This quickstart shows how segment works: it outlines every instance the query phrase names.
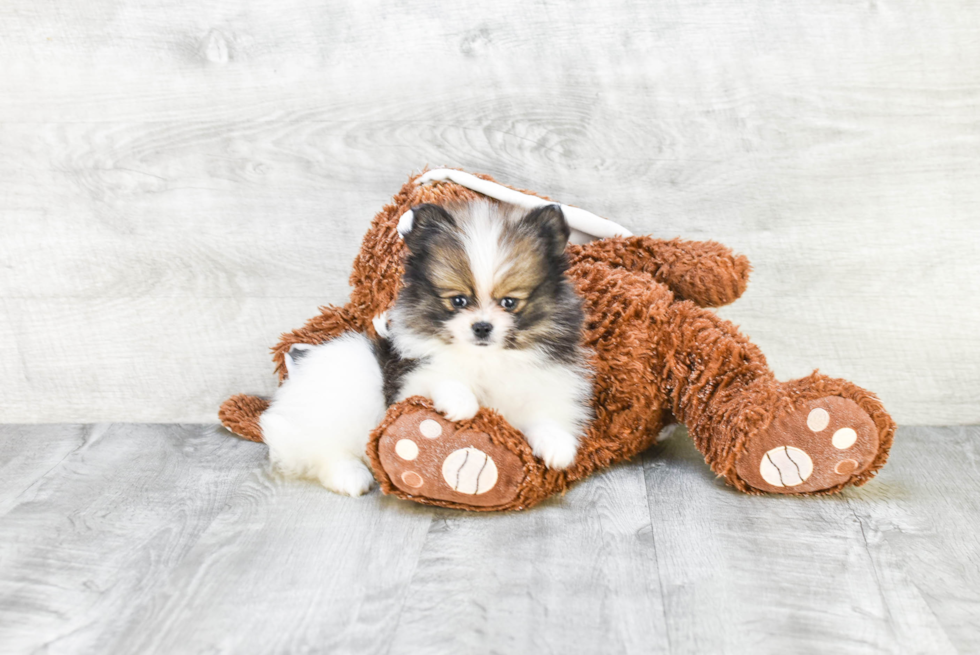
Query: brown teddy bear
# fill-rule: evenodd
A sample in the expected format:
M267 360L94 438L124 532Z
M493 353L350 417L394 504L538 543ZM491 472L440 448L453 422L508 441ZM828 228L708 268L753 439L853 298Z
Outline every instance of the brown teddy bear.
M392 405L369 441L367 454L383 492L425 504L481 511L525 509L605 466L633 457L654 443L661 429L675 421L683 423L712 470L741 491L798 494L832 493L867 482L885 463L896 426L875 395L847 381L817 374L789 382L776 381L761 351L731 324L705 308L729 304L744 292L750 268L747 259L714 242L697 242L630 236L623 228L578 209L563 206L578 242L591 235L605 238L567 246L569 275L583 299L586 316L584 343L593 353L595 417L581 443L575 462L562 472L546 468L519 433L491 409L483 409L471 420L454 423L441 416L427 399L417 397ZM547 201L543 197L496 184L491 178L443 169L412 178L373 220L353 265L350 301L343 307L327 306L301 329L283 335L273 357L281 381L287 374L286 355L295 344L319 344L349 330L376 335L376 320L392 306L401 284L404 245L400 236L413 205L470 201L481 195L526 206ZM226 428L245 438L261 442L259 418L269 401L239 394L224 402L218 414Z

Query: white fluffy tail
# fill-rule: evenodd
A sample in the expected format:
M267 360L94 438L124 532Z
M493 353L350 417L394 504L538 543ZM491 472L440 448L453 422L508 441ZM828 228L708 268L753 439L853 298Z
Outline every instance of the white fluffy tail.
M382 420L385 410L382 374L369 340L359 333L347 333L326 343L305 348L302 357L293 359L289 374L260 420L263 436L270 449L270 459L275 468L289 476L315 479L334 492L350 495L361 495L370 488L373 478L366 464L366 444L371 430Z

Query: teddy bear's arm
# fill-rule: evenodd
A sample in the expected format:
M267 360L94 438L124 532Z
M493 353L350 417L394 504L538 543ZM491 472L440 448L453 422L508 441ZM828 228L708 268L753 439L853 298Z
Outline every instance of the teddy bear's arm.
M718 307L732 302L744 292L751 269L748 259L742 255L735 255L727 246L711 241L662 240L646 236L631 236L598 240L581 246L570 246L569 253L573 264L583 261L599 261L637 272L643 272L669 287L679 299L689 300L702 307Z

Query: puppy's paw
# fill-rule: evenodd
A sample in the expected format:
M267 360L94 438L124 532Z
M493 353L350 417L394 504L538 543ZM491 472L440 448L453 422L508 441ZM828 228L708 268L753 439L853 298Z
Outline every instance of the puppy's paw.
M577 453L578 445L577 437L553 423L540 423L525 429L525 436L535 456L540 457L549 468L560 470L564 469L571 465Z
M358 497L369 491L374 482L373 475L363 462L354 458L350 458L331 463L321 471L318 477L321 484L328 489L338 494Z
M416 185L422 185L449 179L453 171L446 169L437 169L426 172L415 180Z
M477 398L467 386L457 381L450 380L439 383L434 390L432 400L437 410L441 412L451 421L460 421L473 418L479 410L479 404Z

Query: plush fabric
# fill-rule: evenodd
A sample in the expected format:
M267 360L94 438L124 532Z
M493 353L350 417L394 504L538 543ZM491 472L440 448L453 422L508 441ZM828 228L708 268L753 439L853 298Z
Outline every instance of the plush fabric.
M746 290L750 263L718 243L659 239L643 236L615 236L580 245L569 244L570 276L584 300L587 317L584 342L593 353L595 415L572 466L564 471L546 469L517 431L491 410L482 408L473 420L452 424L438 414L426 399L413 398L392 406L371 437L367 452L383 492L421 503L483 511L527 508L594 472L642 452L653 443L661 429L675 420L683 422L711 469L742 492L831 493L869 481L885 462L896 426L875 395L850 383L818 374L787 383L776 381L761 351L732 325L707 309L732 302ZM373 220L353 265L350 302L342 307L328 306L301 328L284 335L272 354L281 380L286 376L285 355L294 343L320 343L352 329L374 335L372 320L391 307L400 286L404 246L395 229L402 215L416 204L476 199L477 193L452 181L417 186L413 177ZM219 414L224 426L247 439L262 440L257 419L266 406L264 400L237 395L224 403ZM416 443L417 458L400 457L396 444L406 439ZM437 438L425 433L434 422L440 425Z

